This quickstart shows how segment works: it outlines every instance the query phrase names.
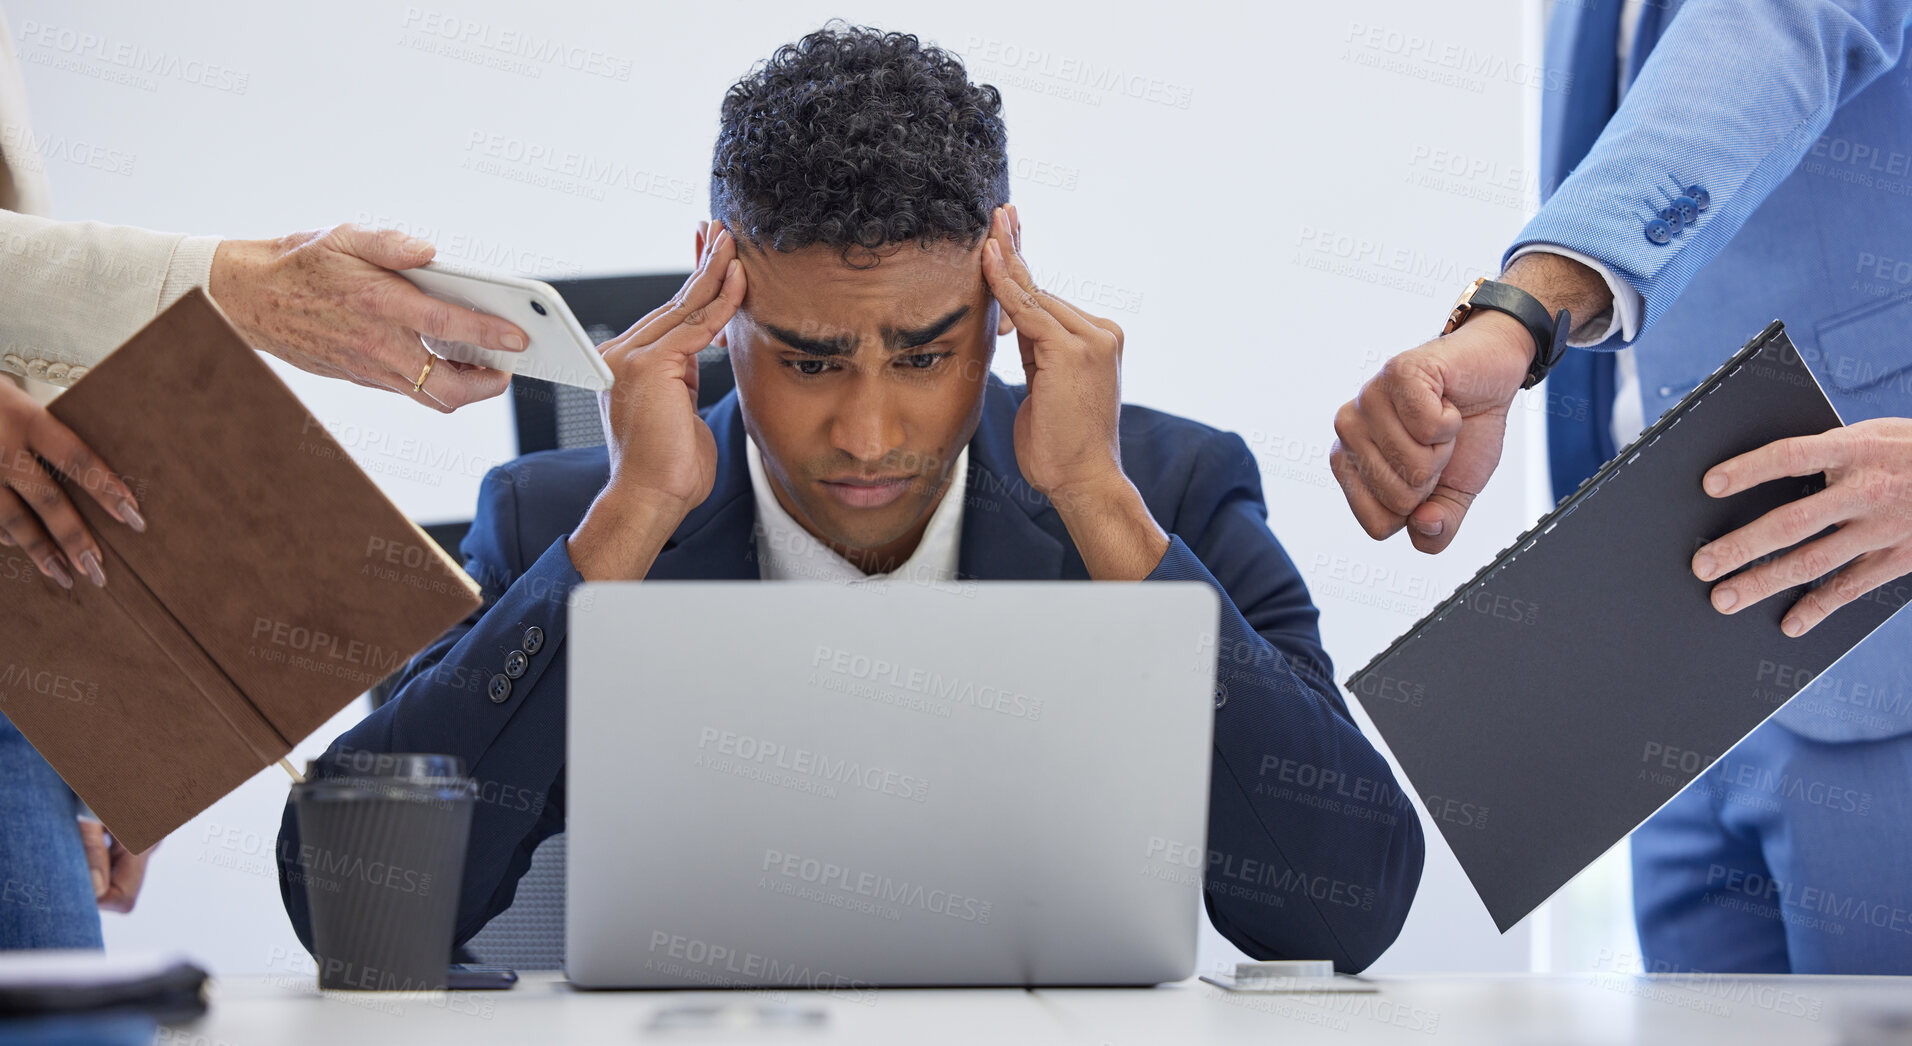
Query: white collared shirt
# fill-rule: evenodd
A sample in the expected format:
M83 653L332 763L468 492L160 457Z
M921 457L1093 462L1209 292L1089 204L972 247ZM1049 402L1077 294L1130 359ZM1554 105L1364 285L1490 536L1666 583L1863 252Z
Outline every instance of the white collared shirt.
M908 560L893 572L868 575L811 535L777 502L754 439L746 438L746 453L756 513L756 544L762 580L815 580L841 582L897 580L919 583L952 582L958 577L964 499L967 487L968 447L959 454L948 488L933 512L919 544Z

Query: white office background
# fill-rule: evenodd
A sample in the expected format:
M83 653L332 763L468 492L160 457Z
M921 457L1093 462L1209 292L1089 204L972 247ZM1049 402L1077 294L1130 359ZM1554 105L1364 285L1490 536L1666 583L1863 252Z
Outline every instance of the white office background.
M477 0L330 0L325 4L5 0L59 216L252 239L350 221L405 229L438 242L441 258L542 277L685 270L689 265L721 93L756 60L834 16L916 33L963 56L974 78L1002 88L1027 256L1043 285L1126 328L1125 398L1240 432L1260 460L1272 525L1315 594L1327 648L1345 679L1547 507L1540 396L1523 395L1498 481L1479 499L1452 550L1437 558L1366 538L1348 512L1327 467L1334 411L1382 361L1436 331L1453 297L1473 276L1496 271L1499 255L1534 206L1542 0L1366 0L1351 4L1106 3L724 0L695 4ZM277 769L261 774L164 842L135 913L105 916L109 948L179 947L221 973L300 969L274 875L273 846L288 781ZM1408 926L1378 971L1583 970L1627 961L1634 949L1623 848L1507 935L1499 935L1438 834L1429 830L1426 873ZM282 369L301 397L405 511L424 522L469 518L484 470L514 454L514 426L504 399L441 416L403 399ZM595 53L585 69L511 53L512 33ZM298 749L301 762L367 710L361 701ZM1203 968L1234 959L1232 947L1205 928Z

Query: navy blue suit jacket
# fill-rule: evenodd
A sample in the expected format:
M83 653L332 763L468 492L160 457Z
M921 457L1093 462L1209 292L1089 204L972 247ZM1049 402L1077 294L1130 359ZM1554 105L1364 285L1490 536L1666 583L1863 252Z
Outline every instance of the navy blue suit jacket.
M1256 464L1240 437L1152 410L1124 406L1119 430L1125 470L1172 543L1150 580L1197 580L1211 585L1223 596L1205 900L1219 931L1253 956L1331 958L1344 970L1364 969L1397 937L1418 884L1425 852L1421 827L1384 760L1354 725L1335 688L1317 630L1317 612L1295 567L1268 529ZM600 447L532 454L494 470L483 483L476 520L462 548L468 572L484 587L484 607L408 664L394 698L334 742L331 749L448 753L462 757L479 786L455 935L464 942L508 905L538 843L564 828L566 597L579 580L565 541L609 477L606 450ZM1089 574L1057 511L1022 479L1013 448L1013 419L1026 391L991 380L971 454L958 571L970 579L1088 579ZM735 393L704 411L720 452L713 493L682 522L647 576L653 579L758 579L754 504L744 449L745 433ZM280 887L295 930L310 948L306 901L297 874L298 827L288 804L279 841ZM506 657L528 645L537 648L502 702L491 699ZM535 626L543 642L524 642Z

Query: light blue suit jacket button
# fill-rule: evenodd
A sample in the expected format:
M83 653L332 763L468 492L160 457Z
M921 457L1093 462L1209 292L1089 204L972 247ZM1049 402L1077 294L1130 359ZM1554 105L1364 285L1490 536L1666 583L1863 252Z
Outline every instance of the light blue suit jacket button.
M1697 201L1692 196L1680 195L1674 199L1672 206L1679 214L1683 224L1691 224L1695 221L1699 208Z
M1670 206L1659 211L1659 218L1670 226L1673 235L1680 235L1683 231L1683 222L1681 212L1675 207Z
M1647 222L1645 226L1645 234L1647 239L1654 244L1661 245L1667 244L1673 238L1673 227L1664 220L1656 218Z
M1710 195L1704 189L1697 185L1691 185L1685 188L1685 195L1694 200L1697 210L1703 211L1708 208L1710 201Z

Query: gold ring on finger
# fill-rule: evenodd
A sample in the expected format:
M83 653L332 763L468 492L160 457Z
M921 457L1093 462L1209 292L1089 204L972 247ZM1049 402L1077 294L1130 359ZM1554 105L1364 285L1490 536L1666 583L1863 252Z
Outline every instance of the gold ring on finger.
M439 357L428 350L428 359L413 386L412 392L417 393L422 391L422 387L428 378L436 362Z

